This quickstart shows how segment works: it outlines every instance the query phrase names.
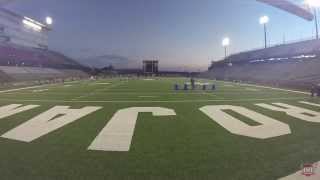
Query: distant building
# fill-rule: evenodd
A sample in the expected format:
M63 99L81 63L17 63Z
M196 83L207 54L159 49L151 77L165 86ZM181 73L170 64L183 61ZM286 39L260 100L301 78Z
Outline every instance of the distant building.
M159 71L158 66L159 68L158 64L159 66L159 61L157 60L143 60L143 73L148 74L157 74Z
M16 14L16 13L0 7L0 42L5 42L14 44L27 47L35 48L48 49L48 34L50 30L50 27L30 18Z

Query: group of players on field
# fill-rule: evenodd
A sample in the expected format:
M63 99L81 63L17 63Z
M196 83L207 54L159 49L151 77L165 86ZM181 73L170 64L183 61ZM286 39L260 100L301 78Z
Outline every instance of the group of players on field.
M316 85L312 85L311 89L310 93L311 91L311 97L320 97L320 84ZM189 90L189 87L187 86L191 85L191 89L193 90L196 89L196 83L194 78L190 78L190 83L186 83L184 84L184 88L182 89L187 90ZM206 90L208 84L202 84L202 90ZM178 84L175 84L175 90L179 90L180 89ZM213 84L211 88L211 90L215 90L216 88L214 84Z
M183 86L183 90L195 90L197 89L197 85L200 85L201 89L205 91L210 89L207 87L211 85L208 83L196 83L195 79L193 78L191 78L189 83L185 83ZM180 90L179 84L175 83L177 84L174 84L174 89L176 90ZM212 84L210 88L214 91L216 88L215 84Z
M314 96L320 97L320 84L316 85L312 85L311 90L311 97L316 97Z

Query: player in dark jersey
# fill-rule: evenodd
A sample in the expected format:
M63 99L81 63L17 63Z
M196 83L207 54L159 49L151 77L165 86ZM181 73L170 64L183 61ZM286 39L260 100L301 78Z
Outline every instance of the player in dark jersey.
M315 85L312 85L311 89L310 93L311 91L311 97L315 97L317 89Z
M192 89L193 91L195 88L195 81L193 77L190 79L190 81Z

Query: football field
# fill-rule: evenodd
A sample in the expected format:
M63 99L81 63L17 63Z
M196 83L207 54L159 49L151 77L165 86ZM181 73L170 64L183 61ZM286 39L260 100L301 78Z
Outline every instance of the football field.
M47 85L0 91L0 179L7 180L107 180L189 180L193 179L206 180L265 180L278 179L300 171L302 164L320 162L320 98L311 98L308 93L235 83L206 80L198 80L199 84L209 83L207 90L174 90L174 84L179 83L180 87L190 79L182 78L160 78L158 79L110 79L91 81L68 82L64 84ZM211 84L216 84L216 90L211 90Z

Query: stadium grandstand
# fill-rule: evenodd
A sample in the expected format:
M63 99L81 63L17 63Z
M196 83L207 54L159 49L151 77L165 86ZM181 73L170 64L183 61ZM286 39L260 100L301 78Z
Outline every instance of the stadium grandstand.
M227 0L191 1L168 0L154 1L139 0L131 1L89 1L25 0L2 9L3 5L15 0L0 0L0 180L320 180L320 43L316 10L320 10L320 0L261 0ZM271 45L282 33L289 38L311 37L311 30L316 30L313 39L286 42L276 45ZM53 26L53 19L46 17L44 23L19 15L18 11L42 19L44 13L53 15L59 22L57 26ZM230 50L246 47L253 48L259 46L259 35L264 42L264 48L228 54ZM54 51L55 47L80 59L74 60L59 52ZM213 54L219 57L207 68ZM222 39L222 44L214 44L217 38ZM269 17L275 27L269 28ZM87 64L87 68L77 62ZM283 13L277 13L274 8Z
M296 88L309 88L314 84L320 84L320 63L319 59L320 53L320 40L309 40L273 46L268 48L252 50L231 55L220 61L215 62L209 67L209 71L205 73L206 77L214 78L222 80L244 81L279 86L284 86Z
M60 53L48 49L48 41L49 33L52 29L50 24L43 24L37 21L8 10L0 6L0 82L20 81L44 79L63 78L70 76L85 77L83 76L89 76L81 70L87 69L85 67L73 60Z

